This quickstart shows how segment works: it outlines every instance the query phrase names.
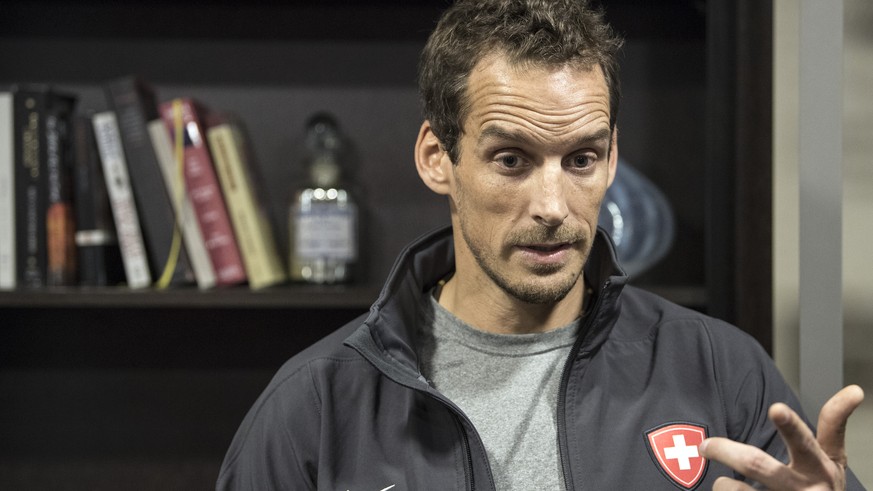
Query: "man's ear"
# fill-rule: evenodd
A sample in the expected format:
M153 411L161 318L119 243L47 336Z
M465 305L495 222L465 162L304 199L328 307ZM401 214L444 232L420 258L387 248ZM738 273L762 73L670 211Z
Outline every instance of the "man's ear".
M612 131L608 160L608 180L607 187L611 186L614 180L617 171L618 153L618 145L617 141L618 133L618 128L616 125Z
M422 181L433 191L439 194L446 195L450 193L451 161L427 119L421 126L414 150L417 170Z

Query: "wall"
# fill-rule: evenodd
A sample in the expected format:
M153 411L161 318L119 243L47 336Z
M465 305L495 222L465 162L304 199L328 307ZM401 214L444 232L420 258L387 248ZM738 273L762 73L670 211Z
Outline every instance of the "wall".
M870 91L873 83L873 4L866 0L844 0L843 173L843 257L844 383L857 383L867 390L867 399L850 421L847 439L850 464L867 487L873 486L873 468L858 464L873 461L873 445L870 435L873 424L873 346L873 263L868 246L873 240L873 137L873 98ZM798 47L799 3L794 0L775 0L774 7L774 277L774 354L777 363L795 389L799 385L798 326L798 250L798 186L797 173L798 151Z

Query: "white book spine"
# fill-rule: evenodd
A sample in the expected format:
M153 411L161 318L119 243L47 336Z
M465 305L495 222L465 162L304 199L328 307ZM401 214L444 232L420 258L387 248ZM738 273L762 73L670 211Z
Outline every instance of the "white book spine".
M99 154L101 159L108 190L108 194L113 215L128 286L133 289L140 289L150 286L151 280L142 233L127 170L127 165L121 142L119 129L115 113L111 111L105 111L94 115L92 120Z
M214 287L216 283L216 276L206 248L204 239L189 196L184 190L184 178L174 157L172 146L166 126L162 120L158 119L148 123L148 131L160 165L162 174L175 211L184 242L199 289L208 289Z
M0 290L10 290L16 288L16 270L15 197L14 115L13 100L13 93L3 91L0 95Z

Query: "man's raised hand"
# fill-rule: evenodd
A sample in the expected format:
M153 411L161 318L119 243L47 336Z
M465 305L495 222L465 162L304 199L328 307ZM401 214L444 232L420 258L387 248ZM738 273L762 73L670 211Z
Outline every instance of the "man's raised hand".
M750 479L758 482L772 490L845 490L847 458L845 448L845 435L848 418L864 399L863 390L855 384L842 389L824 405L819 415L817 438L799 416L785 404L775 403L769 409L768 416L774 422L788 449L790 459L787 466L759 448L718 437L707 439L699 448L704 457L724 464ZM713 489L718 491L754 489L749 485L733 479L722 477L715 482Z

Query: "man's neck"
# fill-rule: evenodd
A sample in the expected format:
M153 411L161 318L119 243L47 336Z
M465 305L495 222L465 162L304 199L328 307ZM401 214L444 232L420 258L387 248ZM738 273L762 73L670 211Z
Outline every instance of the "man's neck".
M520 334L549 331L566 325L582 315L583 307L588 300L584 280L581 275L569 293L558 302L547 304L532 304L518 299L493 284L484 287L480 285L465 284L464 279L455 275L448 279L439 290L437 301L447 310L466 323L483 331L504 334Z

